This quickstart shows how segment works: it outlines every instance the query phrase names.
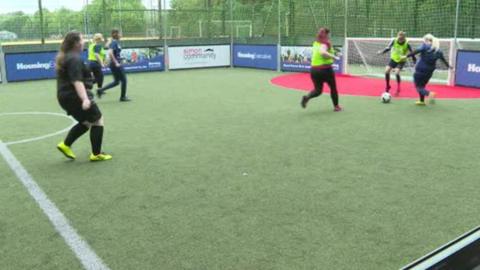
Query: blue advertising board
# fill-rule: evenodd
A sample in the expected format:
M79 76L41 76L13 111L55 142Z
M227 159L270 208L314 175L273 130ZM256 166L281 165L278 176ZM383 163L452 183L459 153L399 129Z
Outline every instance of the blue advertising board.
M124 68L127 73L137 72L160 71L165 71L164 54L162 47L149 47L147 48L130 48L122 49L121 53L122 63ZM106 74L110 74L111 73L110 69L107 67L103 69Z
M40 52L38 53L29 53L7 54L5 56L6 72L7 82L20 81L56 78L55 65L55 59L57 52ZM126 72L162 71L165 69L163 49L155 47L153 48L139 48L125 49L122 51L123 65ZM107 74L111 73L109 69L105 68L104 70ZM81 55L86 60L86 51Z
M276 45L234 45L233 50L233 65L239 67L250 67L254 68L275 70L277 69L278 61L277 57L278 51Z
M287 46L281 48L281 67L282 71L301 72L309 72L311 65L312 47L302 46ZM342 69L343 63L342 57L340 57L340 60L336 60L332 66L336 73L342 73L343 67Z
M457 53L456 67L455 74L455 85L463 86L474 87L480 88L480 51L467 51L459 50Z
M53 78L56 76L55 71L55 59L57 52L40 52L38 53L7 54L5 54L6 75L7 81L20 81L40 79L44 79Z

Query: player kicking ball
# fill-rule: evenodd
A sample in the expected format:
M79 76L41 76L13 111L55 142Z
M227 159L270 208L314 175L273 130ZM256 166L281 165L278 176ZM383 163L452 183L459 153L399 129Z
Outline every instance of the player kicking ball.
M429 97L429 103L434 105L436 93L431 91L426 90L426 86L431 78L436 68L437 60L441 60L449 69L453 69L452 68L444 57L443 53L440 49L440 41L431 34L426 34L423 39L423 44L417 49L413 52L402 58L405 59L408 57L413 57L417 54L420 54L420 59L418 63L415 68L414 77L414 83L417 91L419 95L419 101L416 102L416 105L422 106L426 105L425 101L425 97Z
M397 90L394 96L399 96L401 89L401 79L400 74L402 70L406 63L406 59L405 57L408 53L413 51L406 37L406 33L402 31L398 32L398 33L396 38L392 40L388 46L383 50L378 52L379 55L384 54L389 51L391 52L390 57L390 61L386 67L385 74L386 87L385 90L388 94L391 88L390 81L390 75L393 69L396 75L397 85ZM412 59L415 64L416 60L414 55Z

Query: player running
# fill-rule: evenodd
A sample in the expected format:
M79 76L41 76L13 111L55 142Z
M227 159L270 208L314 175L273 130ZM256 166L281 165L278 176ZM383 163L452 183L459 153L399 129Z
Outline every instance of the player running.
M302 108L306 108L308 101L319 96L323 93L323 87L324 83L328 84L330 89L332 102L333 102L335 112L343 111L339 104L339 98L336 85L335 74L332 65L335 60L339 60L339 57L335 55L335 52L329 38L330 30L325 27L321 27L317 35L317 39L313 44L311 71L311 78L315 88L307 95L302 97L301 104Z
M396 38L392 40L388 46L383 50L378 52L378 54L384 54L389 51L391 52L390 61L386 67L385 74L386 87L385 91L389 92L391 88L390 83L390 74L393 69L396 75L397 85L397 91L395 95L398 96L400 92L401 88L400 89L401 80L400 73L406 63L406 58L402 57L407 55L407 53L413 51L406 37L406 33L402 31L398 32L398 33ZM416 58L412 57L414 63L416 62Z
M436 93L431 91L426 90L425 88L432 76L436 68L436 64L437 60L441 60L449 69L453 69L452 68L444 57L443 53L440 49L440 41L431 34L426 34L424 38L423 44L417 49L413 52L401 58L405 59L408 57L413 57L417 54L420 54L420 59L415 68L414 78L414 82L416 89L419 94L419 101L416 102L416 105L425 106L425 97L429 97L430 104L435 104L435 99Z
M105 91L118 85L121 84L121 94L120 101L125 102L132 101L126 96L127 88L127 80L124 68L121 64L121 56L120 56L122 48L121 47L119 41L121 39L121 35L118 29L113 29L111 33L111 37L112 39L109 45L109 49L108 53L110 60L110 68L114 77L114 81L104 87L97 90L97 95L100 99Z
M99 33L96 33L93 38L93 42L89 45L88 50L88 56L89 66L94 76L95 81L100 89L103 85L104 77L102 70L103 67L105 67L105 60L106 54L103 43L104 41L103 35Z
M102 114L96 103L93 100L93 94L90 90L93 86L93 79L90 71L81 59L84 41L80 33L74 31L67 34L61 45L61 47L56 59L57 85L57 98L61 107L78 122L69 132L64 141L57 145L57 149L61 152L68 158L75 159L76 157L71 148L73 143L90 129L90 138L92 150L90 157L90 161L100 161L112 159L112 156L101 152L104 128Z

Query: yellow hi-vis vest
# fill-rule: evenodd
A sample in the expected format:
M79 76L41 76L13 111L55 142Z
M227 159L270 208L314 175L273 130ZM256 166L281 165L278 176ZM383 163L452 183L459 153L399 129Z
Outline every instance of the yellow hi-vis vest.
M94 50L96 45L98 45L95 43L93 43L89 45L88 52L88 60L91 61L97 61L97 59L95 55L95 51ZM101 51L98 53L103 63L105 60L106 53L102 45Z
M399 44L398 40L396 39L395 38L391 52L391 59L397 63L403 62L407 60L405 59L402 60L402 56L406 56L408 53L408 41L406 40L403 44Z
M311 66L313 67L318 66L322 66L331 65L334 63L334 59L328 57L324 57L321 53L320 50L322 45L320 42L316 41L313 44L312 61ZM335 52L332 46L328 50L329 54L334 54Z

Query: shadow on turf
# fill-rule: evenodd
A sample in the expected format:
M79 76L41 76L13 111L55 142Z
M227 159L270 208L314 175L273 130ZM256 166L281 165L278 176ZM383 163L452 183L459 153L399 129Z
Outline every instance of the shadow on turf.
M331 115L344 114L345 112L346 111L338 112L334 112L332 108L332 110L324 108L313 108L309 109L301 109L304 110L297 114L302 118L309 117L315 117L316 119L320 119L324 117L327 118L327 117L331 117Z

